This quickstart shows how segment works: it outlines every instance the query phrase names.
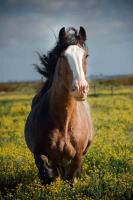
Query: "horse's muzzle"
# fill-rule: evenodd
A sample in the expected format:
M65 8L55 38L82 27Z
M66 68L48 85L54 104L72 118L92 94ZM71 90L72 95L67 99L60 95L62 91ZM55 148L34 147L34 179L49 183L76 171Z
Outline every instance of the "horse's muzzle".
M72 88L71 93L74 98L78 101L84 101L87 97L88 92L89 90L89 86L86 80L74 80L72 86Z

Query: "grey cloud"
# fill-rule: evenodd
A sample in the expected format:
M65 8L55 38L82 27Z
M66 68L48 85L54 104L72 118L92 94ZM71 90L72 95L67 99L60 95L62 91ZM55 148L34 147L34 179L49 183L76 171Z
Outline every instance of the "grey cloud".
M80 25L84 26L86 28L88 37L87 43L92 53L90 59L94 56L92 65L99 65L98 59L103 59L105 63L102 60L103 69L108 62L107 59L104 59L104 55L101 52L108 48L109 51L111 52L113 48L117 49L122 50L119 48L123 43L123 49L125 44L128 50L129 43L133 43L133 0L83 0L85 1L77 0L10 0L1 0L0 3L0 55L2 55L3 50L14 51L14 55L12 57L19 63L17 55L15 58L16 53L22 51L24 57L28 57L26 52L38 49L39 48L48 50L55 44L54 31L57 37L59 29L63 26L73 26L78 29ZM129 53L128 51L124 54L129 58ZM100 72L101 67L99 70L96 66L95 70ZM32 58L31 54L28 61L29 63ZM23 60L20 62L26 66L26 60L25 63L25 65ZM12 60L8 55L8 59L12 62ZM118 60L119 54L116 58L119 63L119 58ZM109 50L110 45L114 47ZM110 60L110 67L112 64L112 60ZM4 67L4 63L0 65ZM97 55L97 59L95 57Z
M49 39L50 30L48 28L47 24L45 24L45 19L41 15L39 16L21 16L17 17L17 18L13 16L11 17L4 17L4 18L0 23L1 30L0 33L0 47L7 46L16 45L16 44L20 45L23 44L21 45L27 44L25 45L30 45L35 42L35 43L44 38L47 38L46 41ZM51 19L49 18L47 18L47 22L50 23ZM13 42L14 40L14 44Z

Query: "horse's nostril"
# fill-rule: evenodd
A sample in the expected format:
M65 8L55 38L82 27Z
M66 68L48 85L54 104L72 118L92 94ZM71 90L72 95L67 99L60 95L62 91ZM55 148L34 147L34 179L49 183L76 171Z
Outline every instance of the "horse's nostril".
M76 91L76 88L72 88L72 92Z
M78 88L75 86L72 87L72 92L76 91Z

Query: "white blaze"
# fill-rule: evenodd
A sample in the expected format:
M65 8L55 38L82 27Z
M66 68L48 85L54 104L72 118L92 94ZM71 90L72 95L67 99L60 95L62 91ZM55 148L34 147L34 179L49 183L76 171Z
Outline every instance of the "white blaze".
M84 51L83 49L75 45L72 45L68 47L65 52L65 53L66 58L67 56L68 62L73 73L73 77L74 79L83 80L85 79L85 77L82 64L83 59Z

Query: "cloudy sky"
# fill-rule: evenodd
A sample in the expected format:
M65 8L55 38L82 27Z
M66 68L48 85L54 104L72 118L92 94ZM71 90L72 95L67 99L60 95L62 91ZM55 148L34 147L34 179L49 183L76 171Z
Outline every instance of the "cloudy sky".
M0 81L19 80L31 80L38 79L39 77L32 64L35 63L39 64L38 58L35 52L36 50L42 53L47 53L55 44L55 40L53 32L58 36L59 29L63 26L67 27L69 26L73 26L78 29L80 26L84 26L87 32L87 43L90 55L88 59L88 75L97 75L101 74L105 75L128 74L133 74L133 0L0 0Z

